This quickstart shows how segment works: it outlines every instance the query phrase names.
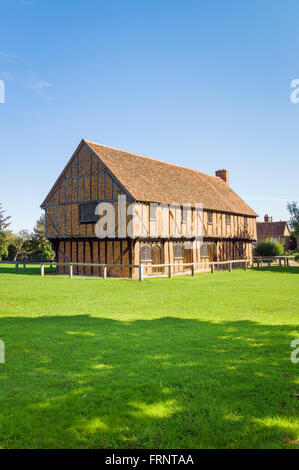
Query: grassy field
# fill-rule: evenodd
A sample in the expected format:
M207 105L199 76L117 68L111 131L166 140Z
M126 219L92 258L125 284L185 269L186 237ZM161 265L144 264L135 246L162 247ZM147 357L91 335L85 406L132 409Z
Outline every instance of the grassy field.
M26 273L14 274L12 268L0 266L0 337L6 345L6 363L0 365L0 448L293 448L299 448L299 399L290 395L299 392L299 364L293 364L290 359L292 339L299 338L299 268L293 267L243 271L207 273L170 279L147 279L142 283L132 280L77 278L49 275L44 278L38 277L39 268L32 268Z

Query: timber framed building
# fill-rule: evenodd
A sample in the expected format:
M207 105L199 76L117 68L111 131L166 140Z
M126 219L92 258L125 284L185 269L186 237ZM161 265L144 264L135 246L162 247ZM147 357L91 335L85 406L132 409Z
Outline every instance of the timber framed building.
M256 239L256 213L229 187L228 170L218 170L215 177L191 169L94 143L83 139L40 207L45 210L46 236L50 241L56 253L57 261L61 263L72 262L127 265L176 263L177 267L173 272L185 270L182 263L252 258L252 244ZM135 237L97 238L95 230L99 217L95 215L95 208L101 202L111 203L115 209L116 217L116 227L118 227L118 202L121 195L126 196L126 205L131 204L138 215ZM182 217L181 236L178 237L172 225L172 217L166 206L175 203L180 207L186 204L190 205L191 224L194 222L194 208L198 203L203 205L202 219L203 243L188 247L184 242L194 240L184 230L185 221ZM125 267L109 268L107 274L113 276L135 276L135 270ZM74 274L87 275L100 275L100 267L74 266ZM163 225L165 219L170 230L165 237ZM66 272L65 267L59 266L59 272ZM154 202L157 206L154 212L150 207ZM161 268L152 268L157 271Z

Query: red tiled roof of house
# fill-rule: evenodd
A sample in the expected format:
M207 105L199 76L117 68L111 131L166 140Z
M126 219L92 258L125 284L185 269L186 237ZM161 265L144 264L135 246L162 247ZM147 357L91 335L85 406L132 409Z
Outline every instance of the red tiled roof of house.
M168 204L177 203L181 205L185 203L202 203L205 209L227 212L256 217L257 215L221 178L205 174L196 170L168 163L148 157L134 154L129 152L101 145L85 140L86 143L115 176L133 197L136 201L164 203Z
M286 221L281 221L277 222L257 222L257 238L278 237L282 238L286 236L290 235L290 232L288 224Z

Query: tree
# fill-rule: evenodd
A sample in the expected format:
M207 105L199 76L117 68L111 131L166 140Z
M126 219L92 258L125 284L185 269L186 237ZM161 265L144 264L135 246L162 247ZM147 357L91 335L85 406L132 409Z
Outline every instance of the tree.
M42 215L37 222L30 237L30 254L31 258L43 260L50 260L55 258L55 253L52 249L51 243L46 239L45 234L45 217L46 216Z
M9 220L11 216L5 216L5 212L0 202L0 260L8 255L8 246L6 237L4 232L10 224Z
M0 260L7 257L8 253L8 247L6 237L4 232L0 232Z
M9 221L11 217L9 216L5 216L5 212L6 212L2 207L1 202L0 205L0 232L3 232L10 224L11 223Z
M283 255L284 251L284 249L283 245L278 242L274 242L270 241L266 240L268 241L259 242L256 247L255 250L255 255L258 256L278 256Z
M30 235L28 231L26 230L20 230L17 235L15 235L13 242L9 246L9 253L10 251L12 258L13 256L13 261L15 261L19 258L20 259L28 259L30 256L30 247L29 243L30 239Z
M299 235L299 206L297 202L293 201L293 202L287 204L287 208L290 214L290 225L297 235Z

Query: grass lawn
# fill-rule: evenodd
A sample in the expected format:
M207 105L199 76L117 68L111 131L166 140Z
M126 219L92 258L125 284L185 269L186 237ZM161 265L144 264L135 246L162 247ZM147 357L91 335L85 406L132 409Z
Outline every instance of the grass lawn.
M290 448L299 448L299 399L290 395L299 392L299 364L293 364L290 359L292 339L299 338L299 268L294 267L211 273L160 279L129 280L78 278L51 275L41 278L37 267L16 275L9 266L0 266L0 337L6 344L6 364L0 364L0 448Z

